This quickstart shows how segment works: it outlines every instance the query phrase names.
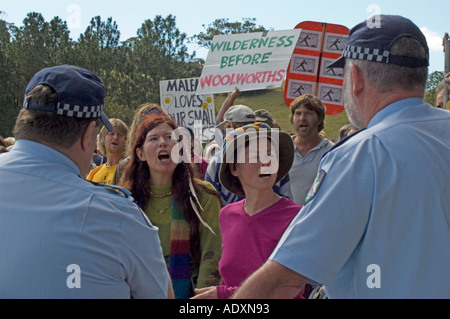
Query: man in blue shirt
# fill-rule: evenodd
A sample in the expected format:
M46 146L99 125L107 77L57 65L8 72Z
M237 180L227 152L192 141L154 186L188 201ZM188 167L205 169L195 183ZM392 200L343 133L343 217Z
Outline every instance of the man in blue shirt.
M96 144L96 138L103 123L110 132L114 129L104 113L105 88L99 78L89 70L67 65L62 65L40 70L31 80L26 89L24 107L19 113L14 132L17 142L11 151L0 156L0 273L0 298L64 298L159 298L174 297L156 229L152 225L135 203L127 190L117 187L92 183L83 179L89 171Z
M293 139L295 149L294 156L294 161L289 172L290 187L293 201L301 205L305 203L306 196L314 180L322 156L333 147L334 143L322 136L321 132L324 128L325 108L319 98L311 94L303 94L292 101L290 105L290 119L296 134Z
M418 27L409 20L400 16L380 15L380 28L369 27L365 21L352 29L342 57L335 61L333 67L344 67L344 90L346 111L352 123L362 129L344 141L338 143L321 160L316 179L307 197L307 202L285 233L268 261L244 283L234 298L293 297L309 279L322 284L328 298L450 298L450 250L448 246L450 239L450 197L448 193L450 181L450 112L435 108L422 102L427 78L429 53L425 38Z

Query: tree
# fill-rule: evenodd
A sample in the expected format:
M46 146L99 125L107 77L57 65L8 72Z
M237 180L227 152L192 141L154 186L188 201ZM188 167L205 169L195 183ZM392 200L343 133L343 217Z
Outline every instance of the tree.
M193 73L198 74L198 69L195 58L195 54L189 56L186 44L188 36L184 33L180 32L176 26L176 18L170 14L165 18L159 15L152 20L146 20L137 32L137 36L126 41L135 70L130 76L134 86L136 98L134 101L140 104L146 102L154 102L159 103L159 81L163 80L190 77L194 76Z
M0 31L1 81L0 96L1 112L4 116L1 126L2 131L11 133L17 114L22 106L26 85L34 74L42 68L66 62L71 52L71 45L67 24L56 16L50 23L46 22L40 13L30 12L23 21L23 26L19 28L0 19Z
M12 136L12 128L17 114L14 107L10 107L13 105L13 99L11 87L11 83L13 75L13 72L10 60L9 50L11 45L10 40L10 35L6 21L0 19L0 59L1 63L0 70L0 112L2 115L0 118L0 136L6 137L8 136Z
M68 28L67 23L56 16L50 22L48 26L48 35L46 38L46 45L48 52L48 65L67 64L73 64L74 59L73 52L73 43L70 37L70 32Z
M120 32L116 23L112 21L112 17L109 17L106 22L101 20L101 16L97 16L91 19L90 24L85 31L80 37L75 49L79 65L90 70L99 75L105 75L107 70L111 70L116 60L117 60L114 55L115 49L120 45Z
M206 27L203 23L203 28L206 29L206 33L202 32L201 31L198 35L194 35L191 39L191 41L197 42L198 45L205 48L209 48L212 40L215 35L220 35L235 34L251 32L261 32L268 31L262 26L256 26L256 18L242 18L243 22L229 22L229 18L223 18L221 19L216 19Z
M444 78L444 72L440 71L434 71L433 73L429 74L426 85L426 87L424 99L425 102L430 104L434 106L436 102L436 89L440 81L441 82Z

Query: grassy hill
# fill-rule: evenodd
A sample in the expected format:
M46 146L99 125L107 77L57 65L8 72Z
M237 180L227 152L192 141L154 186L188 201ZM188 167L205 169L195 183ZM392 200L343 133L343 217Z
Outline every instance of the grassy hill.
M280 124L281 130L294 134L295 133L289 119L290 111L284 102L284 86L276 89L247 92L242 92L240 96L236 99L235 104L243 104L248 106L254 110L261 109L266 109L271 113L276 121ZM337 115L330 116L326 115L325 120L325 126L324 131L329 139L337 139L339 135L339 129L349 121L344 110L343 112ZM214 97L215 106L217 114L223 102L226 98L227 94L215 94Z

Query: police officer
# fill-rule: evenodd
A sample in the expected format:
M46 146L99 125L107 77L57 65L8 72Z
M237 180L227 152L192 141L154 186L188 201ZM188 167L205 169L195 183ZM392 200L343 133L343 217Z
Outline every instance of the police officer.
M16 141L14 149L0 157L0 288L0 298L159 298L174 297L158 237L158 232L135 204L127 191L118 187L94 184L83 179L89 171L98 133L103 123L110 132L113 128L104 112L105 88L100 79L89 70L69 65L62 65L43 69L36 73L26 88L24 106L18 116L14 130Z
M422 101L427 79L429 51L425 37L414 23L402 16L380 15L380 28L371 26L364 21L352 29L342 56L331 66L344 68L344 88L346 111L352 123L362 130L339 142L322 158L315 181L305 205L286 231L267 263L246 281L234 297L289 297L295 295L308 279L322 284L328 298L449 298L450 240L450 197L448 193L450 179L450 112L432 107Z

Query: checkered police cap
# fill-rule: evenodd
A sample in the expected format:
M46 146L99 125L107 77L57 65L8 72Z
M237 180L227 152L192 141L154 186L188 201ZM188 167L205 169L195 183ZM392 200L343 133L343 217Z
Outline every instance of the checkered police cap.
M420 67L425 67L429 65L428 60L414 57L398 56L391 54L390 50L393 44L399 39L405 37L410 37L416 39L426 51L429 57L429 49L425 37L418 27L410 20L400 16L392 15L379 15L379 25L374 24L370 24L365 21L357 25L350 30L349 38L347 44L342 53L341 57L329 65L329 68L338 67L343 67L345 63L345 58L363 60L384 63L413 68Z
M25 94L24 108L29 109L53 112L63 116L81 118L101 118L103 123L109 131L113 131L113 127L104 112L104 99L106 94L106 90L102 82L93 72L79 67L68 65L61 65L43 69L36 73L27 86ZM59 101L43 105L39 105L27 97L34 87L41 84L49 86L56 92Z

